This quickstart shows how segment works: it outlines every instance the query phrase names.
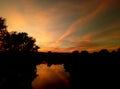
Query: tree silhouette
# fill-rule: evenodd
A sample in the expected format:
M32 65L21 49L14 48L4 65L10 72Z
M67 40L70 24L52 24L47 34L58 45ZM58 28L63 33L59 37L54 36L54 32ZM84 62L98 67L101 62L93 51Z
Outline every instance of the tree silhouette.
M5 23L5 19L1 17L0 18L0 89L11 89L9 88L16 89L32 89L32 85L31 84L33 80L36 76L36 65L38 64L37 58L35 61L34 59L38 55L38 51L37 53L39 47L35 44L36 40L32 37L31 37L25 32L15 32L17 31L8 32L7 27ZM42 60L39 60L39 64L41 61Z
M16 31L10 32L8 32L6 28L7 26L5 24L5 19L4 19L0 17L0 51L30 51L34 52L38 50L39 48L40 47L35 44L36 40L32 37L28 36L28 34L24 32L21 32L17 33Z

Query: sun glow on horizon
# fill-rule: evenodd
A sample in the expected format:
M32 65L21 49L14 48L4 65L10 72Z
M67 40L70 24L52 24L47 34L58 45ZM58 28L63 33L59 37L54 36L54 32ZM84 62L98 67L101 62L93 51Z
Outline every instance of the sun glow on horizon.
M87 0L82 1L76 0L74 1L70 0L68 1L64 0L58 1L54 1L44 0L46 1L38 0L20 0L16 2L15 0L10 0L12 1L6 0L0 0L1 1L0 6L0 15L5 18L6 18L6 22L8 27L8 31L11 31L26 32L31 36L36 39L36 44L40 47L39 51L48 52L48 51L57 52L71 52L75 50L80 50L97 51L103 48L105 48L111 50L118 48L119 48L120 43L119 39L120 39L119 32L120 34L120 18L119 20L120 14L120 1L118 0L92 0L91 2Z

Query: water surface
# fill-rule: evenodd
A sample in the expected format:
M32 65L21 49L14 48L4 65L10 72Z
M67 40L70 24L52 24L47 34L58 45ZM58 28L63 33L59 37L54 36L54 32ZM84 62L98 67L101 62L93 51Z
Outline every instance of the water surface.
M70 83L69 85L70 80L70 76L68 72L65 72L64 65L63 64L59 65L53 65L49 67L48 68L47 64L41 64L37 66L37 75L38 75L34 80L32 84L34 88L35 89L70 89Z

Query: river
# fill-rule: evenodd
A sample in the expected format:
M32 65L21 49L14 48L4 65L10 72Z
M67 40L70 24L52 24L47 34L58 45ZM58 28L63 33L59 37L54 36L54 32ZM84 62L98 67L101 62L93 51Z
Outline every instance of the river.
M36 89L70 89L70 83L69 85L70 81L70 76L68 72L65 72L64 66L63 64L57 65L52 65L49 67L48 68L47 64L41 64L36 66L37 68L37 75L38 75L34 80L32 83L33 88Z

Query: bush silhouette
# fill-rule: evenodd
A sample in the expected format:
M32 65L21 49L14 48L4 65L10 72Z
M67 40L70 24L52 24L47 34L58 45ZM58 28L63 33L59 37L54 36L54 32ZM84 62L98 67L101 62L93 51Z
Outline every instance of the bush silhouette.
M25 32L18 32L12 31L14 32L8 32L7 27L5 23L5 18L4 20L1 16L0 18L0 89L32 89L32 85L31 84L33 80L36 76L36 66L38 61L34 61L34 56L36 56L39 48L35 43L36 41L33 37L27 36L29 35ZM40 59L39 62L40 64Z
M0 51L32 51L33 52L38 50L40 48L35 44L36 40L32 37L28 36L29 35L25 32L20 32L18 33L14 31L12 32L8 32L6 27L7 27L5 24L5 19L1 18L0 19Z

